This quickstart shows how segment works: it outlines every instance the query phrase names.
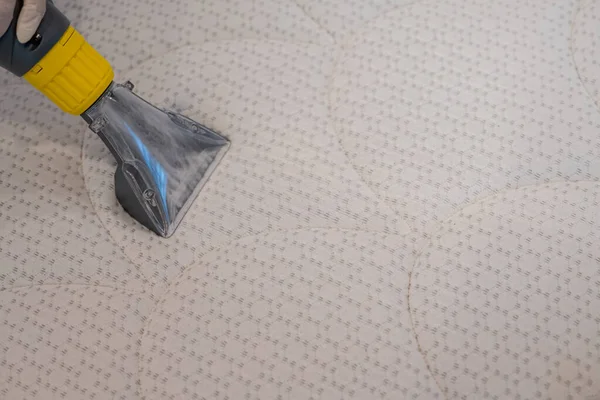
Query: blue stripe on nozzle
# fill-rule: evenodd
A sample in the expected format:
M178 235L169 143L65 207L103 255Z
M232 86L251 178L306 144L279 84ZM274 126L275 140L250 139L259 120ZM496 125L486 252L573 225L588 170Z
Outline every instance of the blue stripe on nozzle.
M125 125L126 128L134 140L139 150L144 162L148 168L153 178L157 188L159 197L165 211L166 218L169 219L169 213L166 200L167 190L167 173L160 164L156 161L138 135L132 130L126 122Z

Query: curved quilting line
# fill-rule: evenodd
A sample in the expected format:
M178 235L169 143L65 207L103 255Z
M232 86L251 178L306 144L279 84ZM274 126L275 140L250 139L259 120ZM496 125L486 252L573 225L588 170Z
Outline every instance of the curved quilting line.
M398 214L393 205L382 195L371 186L352 160L348 150L344 144L342 135L334 122L332 122L333 98L333 83L338 71L341 62L343 58L342 54L350 49L357 38L367 30L367 25L350 36L341 46L333 66L331 78L329 84L328 110L332 127L337 137L343 152L347 158L349 163L363 182L379 200L386 204L394 213ZM529 185L519 186L515 188L506 188L482 194L465 204L459 206L446 218L438 223L438 226L471 205L475 204L489 197L495 196L499 193L518 189L524 187L543 185L539 183L535 183ZM369 21L368 25L374 24L376 20L383 18L398 11L399 10L419 4L427 3L427 0L416 0L416 1L397 7ZM589 97L592 99L597 106L598 111L600 112L600 105L597 104L582 81L581 83ZM580 81L581 79L575 63L571 40L570 52ZM571 24L571 34L575 27L576 18L574 18ZM579 0L579 6L580 6L590 0ZM560 181L563 182L588 182L584 180L582 181ZM580 7L575 15L577 16L581 10ZM558 181L549 181L552 182L560 182Z
M170 48L163 52L151 55L139 61L137 66L128 66L118 71L118 75L126 75L139 68L141 65L158 58L163 57L171 53L186 47L200 46L209 43L216 43L230 41L248 41L271 42L277 42L295 44L306 44L319 45L321 43L310 40L287 40L283 39L254 37L247 38L242 36L238 37L232 36L232 37L213 40L209 39L208 40L190 41L186 42L183 44ZM296 4L301 11L313 22L317 22L309 15L297 4ZM323 27L317 24L319 28L328 33ZM109 59L110 62L110 55L107 55Z
M123 71L120 75L124 76L133 75L134 71L141 69L146 65L159 59L175 53L187 48L195 48L200 49L209 44L215 44L231 42L281 43L290 44L294 44L298 46L319 46L310 42L296 42L283 40L271 39L259 40L261 39L246 39L226 38L228 39L210 40L194 44L186 44L171 49L160 55L151 56L147 59L139 63L136 67L132 67ZM92 198L87 175L84 169L84 163L86 163L86 156L85 146L93 135L88 134L81 139L80 152L80 158L81 160L79 168L83 178L85 190L91 205L95 218L107 233L115 247L119 249L127 260L137 268L137 272L141 274L147 282L149 278L143 273L142 264L136 261L123 250L125 246L116 239L97 211L95 204ZM198 111L193 108L180 111L188 113ZM190 263L195 262L195 252L193 252L194 256Z
M433 229L431 234L428 239L423 245L423 249L432 243L432 238L441 231L441 227L469 208L477 205L478 204L482 204L493 198L505 193L515 192L532 189L537 187L544 188L550 188L554 186L567 185L573 185L581 183L584 184L600 185L600 180L577 180L573 181L565 180L553 180L542 183L536 183L498 190L475 199L474 200L463 205L452 212L448 217L436 224L436 229Z
M414 0L414 1L397 6L387 10L374 17L364 21L363 26L356 29L351 32L339 46L343 49L348 49L346 48L351 47L357 37L362 34L372 25L378 20L405 8L408 8L421 3L426 3L430 0Z
M88 195L89 207L96 217L96 220L103 226L102 222L93 206L85 178L85 174L83 172L83 159L78 164L78 172L82 179L82 187ZM100 285L93 285L81 283L81 284L70 283L64 284L55 284L49 283L47 284L39 284L23 285L4 287L0 287L0 292L7 290L12 290L12 289L28 287L48 285L54 285L58 286L65 285L72 285L95 286L110 288L110 286ZM12 221L12 225L15 226L22 220L28 219L28 217L22 216ZM84 139L80 139L80 158L84 157L83 156L83 147ZM117 242L115 241L111 235L108 235L109 239L113 242L114 245L118 246ZM134 293L144 293L140 292L128 291ZM41 131L40 134L44 134ZM121 290L129 291L125 289Z
M421 258L425 250L433 245L433 239L439 233L443 231L443 226L447 225L452 220L468 209L474 207L479 204L484 204L491 199L499 196L504 193L525 191L537 187L550 189L549 188L566 185L587 184L600 188L600 182L588 180L581 180L577 181L558 181L547 183L526 185L517 188L501 190L484 197L477 201L474 201L457 210L448 217L436 225L436 228L425 242L421 245L416 254L414 263L408 273L407 304L409 315L410 323L419 352L422 356L425 364L436 382L441 392L448 397L447 389L443 388L439 381L437 376L432 369L415 328L415 311L412 304L412 283L415 269Z
M407 7L412 6L417 3L422 3L427 0L417 0L394 7L391 8L363 22L363 26L350 31L350 34L342 34L343 41L339 43L334 34L326 28L310 13L300 4L299 0L289 0L296 4L304 13L322 29L329 34L330 37L343 48L350 44L357 35L361 33L376 20L386 15Z
M366 178L360 171L349 155L349 151L343 142L343 138L335 122L333 122L333 97L334 81L337 76L340 64L342 63L344 53L352 48L358 37L368 32L369 26L373 25L380 19L404 9L423 3L428 2L425 0L415 0L415 1L393 8L377 16L366 21L363 27L358 29L353 32L341 43L334 61L328 87L328 109L329 121L335 134L338 138L338 142L342 151L346 157L348 163L355 172L362 182L371 192L374 196L387 206L393 214L398 215L398 212L385 196L382 195L371 186ZM404 222L411 228L414 229L408 222Z
M87 185L86 176L83 170L83 149L85 138L80 139L79 153L80 161L77 166L77 169L82 179L82 187L85 191L87 195L89 203L89 208L96 218L96 219L105 230L107 230L106 226L104 225L95 208L92 201L89 190ZM16 286L6 287L0 287L0 292L5 290L9 290L12 288L16 288L34 286L41 285L39 284L35 284L31 285ZM121 248L118 244L116 240L111 236L113 235L107 234L108 238L117 248ZM29 217L22 216L11 222L14 226L22 220L26 219ZM105 285L96 285L82 284L80 285L94 286L103 286ZM143 275L142 271L138 268L138 272ZM71 285L78 285L80 284L68 284ZM39 132L41 136L44 133ZM66 285L64 284L56 284L59 285ZM106 286L107 288L111 286ZM144 278L148 278L144 276Z
M144 292L140 292L114 287L107 285L76 284L76 283L45 283L41 284L23 285L18 286L14 286L6 288L0 288L0 296L4 292L15 292L22 289L28 289L47 287L59 288L66 287L89 288L94 288L107 289L119 294L144 295L148 293ZM140 338L143 331L143 327L140 331Z
M211 40L195 43L187 43L170 49L162 54L150 56L139 63L137 66L128 68L121 71L119 75L124 76L134 75L133 73L137 70L143 69L146 65L179 52L185 49L201 49L207 45L234 42L239 43L250 42L262 44L269 43L290 44L301 47L313 46L318 47L322 47L322 45L313 42L291 41L275 39L249 39L227 38L225 39ZM84 135L81 146L82 148L82 164L84 160L83 156L85 155L84 147L90 135ZM194 107L190 107L178 112L185 112L192 113L199 112L202 111Z
M136 291L128 289L124 289L102 284L97 285L93 284L81 283L41 283L27 284L7 286L2 286L0 283L0 293L3 291L24 288L30 287L45 286L63 286L67 285L72 286L80 286L95 287L112 288L116 290L121 290L125 292L135 293L140 294L144 294L148 293L144 290L140 291ZM117 248L123 250L119 246L115 239L109 233L108 238ZM96 216L96 218L104 229L106 228L100 219L97 215L95 210L92 206L92 211ZM13 220L13 225L15 225L22 220L27 219L27 217L21 217L14 221ZM144 277L145 281L147 281L147 277L145 276L140 268L137 268L137 272ZM132 265L139 267L139 265L132 262L129 258L124 255L127 259L131 261Z
M143 267L141 269L142 263L136 261L124 250L126 245L119 243L115 237L111 233L111 229L105 224L103 219L101 218L94 205L85 174L84 175L84 179L86 192L89 200L91 204L91 208L97 221L104 229L113 245L121 251L123 257L129 261L136 268L136 272L140 274L144 279L145 282L150 282L149 278L144 274ZM83 145L82 147L82 164L83 162Z
M190 269L196 262L199 255L201 257L205 254L222 248L236 242L253 237L265 235L272 233L301 231L306 230L328 230L349 231L368 232L393 235L403 235L394 231L386 232L338 228L332 227L307 227L292 230L286 229L263 230L253 234L243 236L225 241L217 242L205 253L198 250L192 250L193 259L183 266L184 268L178 276L173 278L173 282ZM122 251L123 255L131 264L136 266L138 272L147 280L149 279L144 274L141 267L143 265L129 256L124 250L125 246L119 243L116 238L112 235L112 232L100 217L92 200L92 199L85 173L83 173L86 191L92 205L93 212L101 226L105 229L113 244ZM164 293L167 293L172 284L172 281L166 286ZM85 152L82 145L82 163L81 167L83 168L84 156ZM87 137L83 140L88 140Z
M85 191L87 195L91 212L94 214L95 218L108 234L109 240L118 248L122 251L122 247L110 233L110 231L103 222L96 210L90 194L90 190L89 190L85 172L83 168L84 162L84 147L87 135L83 136L85 137L79 139L79 155L80 161L77 166L77 169L82 179L82 187ZM146 281L147 278L139 267L139 264L131 262L133 263L131 264L137 267L137 272L140 273ZM25 83L17 82L10 86L14 87L19 86L25 86ZM21 217L12 222L15 224L26 217ZM123 255L132 262L132 260L125 254ZM7 289L5 288L0 288L0 291ZM43 135L44 133L40 131L39 134Z
M241 42L272 43L291 44L297 46L312 46L321 47L324 45L308 41L297 41L278 39L242 38L224 38L222 39L201 41L185 43L181 45L169 49L161 54L153 55L139 62L137 66L125 68L118 74L121 76L129 76L135 71L141 69L147 64L154 61L180 51L187 48L201 48L210 44L216 44L232 42Z
M440 392L448 400L448 395L447 390L442 386L441 381L433 370L431 365L422 346L419 336L416 331L415 320L413 317L413 310L411 304L411 294L413 275L413 271L425 248L417 254L416 260L408 274L407 295L407 300L408 316L412 334L415 340L416 346L430 375L432 376L434 381Z
M266 237L272 234L285 234L307 232L335 232L358 233L381 235L391 235L401 237L410 235L410 233L406 234L402 234L388 233L380 231L353 229L332 228L325 227L321 228L310 228L284 229L268 231L264 231L256 234L247 235L221 244L212 248L201 256L203 256L220 251L236 243L243 242L255 238ZM143 340L148 334L148 327L153 321L153 316L156 312L162 301L171 293L173 289L187 273L197 266L194 262L194 265L189 265L179 274L170 281L167 287L161 295L156 300L143 325L138 342L138 374L137 378L138 386L138 392L142 395L142 387L141 382L142 372L141 349ZM433 374L432 377L437 384L436 378ZM412 324L412 320L409 315L410 324ZM411 327L414 333L414 326ZM410 308L408 308L409 313L410 315Z
M327 34L332 41L336 42L334 34L329 30L311 14L309 13L303 5L301 5L300 0L290 0L290 2L300 9L304 15L308 18L323 31Z
M337 73L342 57L344 51L342 45L338 50L337 54L332 67L332 72L329 78L327 94L328 93L327 103L328 111L328 119L332 129L338 140L337 141L340 149L346 158L346 160L351 169L355 172L357 176L364 186L369 189L373 196L384 204L393 215L398 215L398 212L388 200L385 196L380 195L368 182L365 176L360 171L352 160L346 147L343 142L341 133L339 131L336 124L333 120L332 116L333 102L333 90L334 80L337 75ZM403 221L409 228L413 228L407 222Z
M137 291L115 287L108 285L99 285L80 283L38 283L40 284L18 285L7 287L0 287L0 295L2 292L17 291L23 289L31 288L46 287L83 287L98 288L114 290L114 291L122 293L127 293L139 295L144 295L148 293L144 291Z
M94 136L89 133L83 137L80 153L81 160L80 167L84 182L84 186L91 204L94 214L100 225L104 227L114 245L121 250L124 256L134 265L138 268L138 272L148 281L148 277L143 274L141 267L142 264L136 261L127 254L124 250L125 246L121 243L112 235L112 231L104 222L97 211L95 204L92 199L90 188L87 175L84 169L87 160L85 147ZM207 41L201 44L188 45L184 45L169 51L160 57L154 57L140 64L136 67L131 69L122 75L127 75L138 69L142 68L147 64L157 59L180 51L187 48L194 49L200 49L209 44L214 44L230 42L242 42L294 44L298 46L311 46L322 47L316 44L305 42L294 42L279 40L265 40L245 39L241 40L237 39L220 39L222 40ZM180 111L191 114L197 113L201 111L196 107L191 107ZM193 251L194 258L186 265L194 264L197 252ZM214 246L221 246L229 242L218 243ZM255 234L259 235L269 231L262 231ZM396 214L394 210L390 208L391 213ZM332 227L322 229L336 229ZM367 184L366 187L373 191ZM376 194L375 198L380 198ZM394 232L389 233L394 235ZM350 162L351 167L354 168ZM239 240L240 238L233 240Z
M201 49L208 45L226 43L242 43L246 42L262 44L274 43L277 44L290 44L299 47L307 47L311 46L318 47L327 47L317 43L300 41L291 41L275 39L255 39L224 38L226 39L210 40L201 42L184 44L173 48L159 55L150 56L139 63L137 66L128 68L121 71L119 75L124 76L124 77L134 75L133 73L137 70L143 69L146 65L179 52L185 49ZM201 110L195 106L192 106L184 109L178 110L176 111L180 113L187 113L191 114L201 112ZM82 141L82 148L84 147L89 135L85 135Z
M205 252L198 250L192 250L193 259L183 266L182 272L172 279L177 280L180 276L187 272L196 262L198 257L201 257L210 252L215 251L231 244L253 237L267 235L273 233L281 233L310 230L335 230L345 232L353 232L374 233L392 235L397 235L401 236L405 234L394 231L385 232L379 231L360 230L349 228L321 227L307 227L295 229L280 229L264 230L253 234L240 236L231 240L221 241L214 244ZM121 244L113 237L112 232L100 217L92 201L85 173L84 178L87 193L91 203L94 214L101 225L106 231L114 245L122 251L123 255L131 264L136 266L138 272L147 280L149 279L144 275L141 266L143 265L129 256L124 250L125 246ZM173 282L170 282L166 287L163 294L168 292ZM82 158L84 152L82 147Z
M576 42L575 33L576 25L580 15L592 2L589 0L579 0L578 4L577 4L575 13L570 25L569 42L569 51L576 74L579 81L585 92L595 106L596 110L600 113L600 105L599 101L591 92L587 85L583 79L582 75L575 56L574 43Z
M111 231L100 216L94 204L88 184L87 176L84 170L85 154L84 146L90 135L84 135L80 150L80 163L79 168L83 178L84 188L90 203L90 207L96 220L104 230L112 244L121 251L123 257L129 261L136 268L137 272L143 277L145 282L149 281L148 277L144 273L141 267L142 264L133 260L124 250L125 246L118 242L116 238L111 233Z

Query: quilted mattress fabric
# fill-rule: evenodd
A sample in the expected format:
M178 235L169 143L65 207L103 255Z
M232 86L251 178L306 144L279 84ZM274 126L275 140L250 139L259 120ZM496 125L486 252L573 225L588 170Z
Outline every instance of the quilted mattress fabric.
M156 104L182 112L228 136L233 145L174 237L164 241L142 228L120 209L113 192L114 161L99 139L77 119L62 114L25 83L2 73L0 116L0 399L258 399L262 400L411 399L597 399L600 392L600 27L599 0L172 0L56 0L75 25L113 63L119 80L132 79L141 95Z

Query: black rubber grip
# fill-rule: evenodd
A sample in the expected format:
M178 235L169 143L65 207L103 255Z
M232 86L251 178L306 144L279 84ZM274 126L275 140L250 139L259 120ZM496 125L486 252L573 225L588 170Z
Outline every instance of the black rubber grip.
M47 1L47 7L46 12L35 35L28 43L24 44L19 42L16 35L17 19L23 5L23 0L17 0L13 19L9 28L5 34L0 39L0 66L12 73L18 76L22 76L26 73L52 49L59 41L70 25L70 21L58 10L50 0Z

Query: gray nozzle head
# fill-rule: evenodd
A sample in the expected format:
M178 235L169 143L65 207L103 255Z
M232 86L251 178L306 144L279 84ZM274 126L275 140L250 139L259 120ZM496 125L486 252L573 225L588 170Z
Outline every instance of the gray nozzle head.
M134 94L130 84L122 85L112 84L96 103L82 115L91 129L100 136L119 164L115 173L115 189L117 198L125 210L140 223L162 237L168 237L172 235L202 188L229 147L229 140L190 119L175 113L160 110Z

